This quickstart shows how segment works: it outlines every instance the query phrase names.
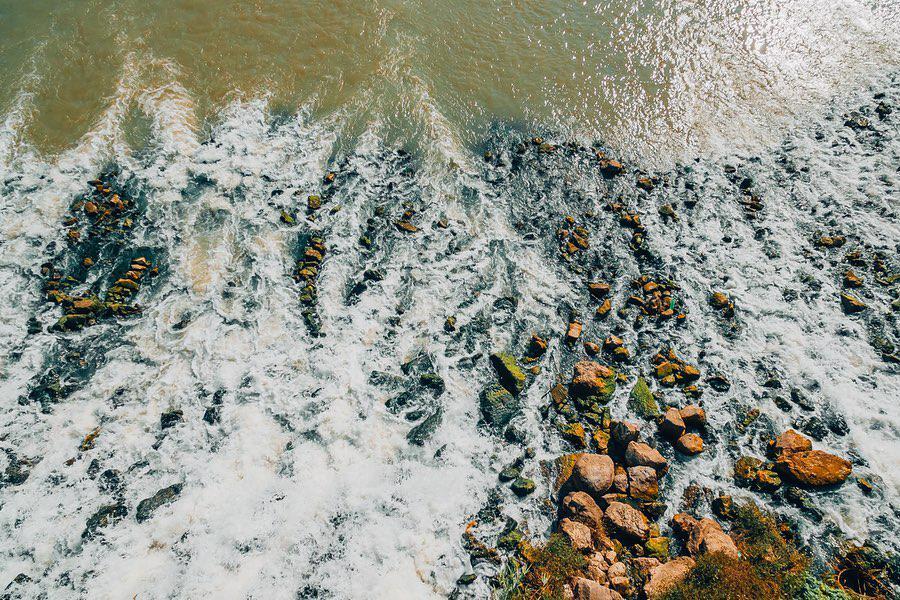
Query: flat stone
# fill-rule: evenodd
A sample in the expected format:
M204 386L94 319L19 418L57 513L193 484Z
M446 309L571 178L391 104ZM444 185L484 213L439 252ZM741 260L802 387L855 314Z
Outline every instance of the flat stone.
M665 458L655 449L645 443L641 442L631 441L626 448L625 459L626 465L630 467L635 466L646 466L653 467L660 474L664 473L668 468L668 464Z
M567 494L562 503L563 514L570 519L583 524L595 530L601 530L603 525L603 512L591 496L585 492L577 491Z
M610 503L604 513L605 519L613 535L624 538L629 541L645 541L649 538L650 528L648 519L638 510L625 503L615 501Z
M637 500L643 500L648 501L655 500L658 496L659 490L656 470L651 467L641 466L629 467L627 471L628 477L628 492L631 497Z
M776 467L779 473L800 484L811 487L822 487L842 484L849 476L852 470L851 463L845 459L820 450L810 450L785 454L776 462Z
M689 433L680 437L675 444L675 448L680 452L689 455L696 455L703 451L703 441L698 434Z
M569 541L570 545L577 551L584 553L592 550L593 546L591 529L585 524L567 518L560 521L558 529Z
M574 581L573 594L574 592L574 600L623 600L623 597L617 592L595 581L584 578L576 578Z

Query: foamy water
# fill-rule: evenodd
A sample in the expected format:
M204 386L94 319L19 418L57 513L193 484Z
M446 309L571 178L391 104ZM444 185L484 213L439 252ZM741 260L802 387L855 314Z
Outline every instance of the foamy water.
M26 81L2 117L0 151L0 474L0 585L26 574L12 589L25 598L440 598L453 593L458 576L472 570L460 536L473 517L489 538L509 516L543 536L553 516L543 502L551 493L539 465L566 451L545 408L558 373L568 378L576 354L560 344L571 309L585 313L586 340L621 335L634 354L630 375L649 370L649 356L671 344L706 376L722 372L732 384L724 393L707 386L702 401L711 422L706 452L691 460L674 460L662 494L673 514L688 484L753 498L793 518L820 556L839 534L896 549L900 484L900 377L878 337L898 345L897 282L880 286L866 273L867 314L851 318L840 311L842 257L851 246L884 253L892 274L899 271L900 85L876 19L895 8L845 4L826 20L817 5L804 6L804 30L774 24L797 24L798 9L758 9L786 53L805 57L776 65L818 91L801 100L783 77L757 83L718 106L686 69L677 70L698 111L657 138L658 129L573 127L565 101L515 120L549 124L540 133L556 144L609 132L610 153L632 157L629 167L660 168L666 183L648 194L635 188L633 172L609 181L600 176L592 150L564 148L545 155L527 141L535 132L506 125L508 113L471 129L429 80L406 71L403 43L381 71L400 93L365 86L342 109L324 112L321 97L286 111L275 92L226 101L209 119L188 75L173 61L132 51L118 74L109 100L78 140L53 155L28 136L42 108L36 84ZM65 250L63 222L70 203L98 173L113 163L145 208L128 242L157 256L161 273L138 297L144 313L70 334L49 331L60 311L44 301L40 265ZM816 446L852 458L855 473L876 483L871 497L852 483L811 497L821 520L783 500L734 488L732 464L743 452L760 456L767 438L789 426L822 432ZM478 391L493 378L486 356L496 350L520 351L534 330L550 339L550 349L525 396L518 423L526 444L509 442L479 425ZM689 316L685 327L649 324L636 331L625 317L591 322L585 282L602 277L612 282L617 307L625 302L629 281L645 272L676 281ZM317 284L321 336L310 335L291 273L308 234L322 235L328 251ZM572 265L560 259L554 232L567 214L586 219L592 251ZM539 484L536 494L519 500L496 478L528 445L537 452L525 470ZM648 230L646 255L636 259L616 215L604 209L614 199L639 212ZM53 369L69 373L73 389L56 402L37 402L30 394ZM181 493L142 523L135 518L138 502L175 483ZM129 514L84 538L86 522L101 506L119 503ZM738 304L735 330L707 305L712 290L726 291ZM835 51L828 58L798 47L822 31L823 24L856 28L823 36ZM815 67L854 70L840 59L856 52L861 57L853 78L840 82L807 74ZM752 221L740 203L739 183L749 177L765 209ZM306 196L323 192L328 171L338 175L314 221L305 218ZM435 414L438 424L420 446L406 437L412 428ZM839 232L849 240L840 251L816 248L816 237ZM409 207L420 230L411 236L392 226ZM871 127L860 132L845 125L845 114L861 108ZM624 384L611 404L613 417L629 417ZM402 107L378 119L361 107L383 107L399 95ZM422 390L418 376L439 374L444 390ZM176 408L184 421L162 430L159 415ZM479 579L462 597L489 597L486 579ZM86 360L82 371L66 371L71 351ZM656 212L666 202L676 207L677 223ZM78 450L85 436L100 427L93 449ZM27 480L11 482L8 466L26 470ZM687 11L677 17L700 27L703 17ZM704 70L709 57L701 51L691 69ZM443 329L447 316L457 317L457 332ZM790 400L792 389L808 400L808 408ZM219 410L219 422L203 420L211 406ZM894 108L883 118L875 112L879 102ZM375 240L371 251L359 245L363 234ZM293 225L280 220L282 210L298 217ZM709 81L733 81L718 71Z

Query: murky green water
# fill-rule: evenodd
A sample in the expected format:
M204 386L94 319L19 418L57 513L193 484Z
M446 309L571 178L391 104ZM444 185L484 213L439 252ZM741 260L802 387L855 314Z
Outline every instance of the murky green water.
M116 113L132 145L144 138L145 120L157 119L160 106L178 112L182 126L200 130L234 99L267 98L273 110L293 110L306 105L318 115L335 115L356 132L377 121L390 136L413 139L426 135L474 144L495 120L560 127L603 139L635 154L667 153L674 148L694 150L764 135L786 115L834 95L878 66L897 61L896 43L900 10L896 1L789 2L716 0L595 2L466 0L428 2L423 0L329 1L258 0L253 2L211 0L75 2L1 0L0 9L0 115L16 114L15 137L49 152L69 148Z

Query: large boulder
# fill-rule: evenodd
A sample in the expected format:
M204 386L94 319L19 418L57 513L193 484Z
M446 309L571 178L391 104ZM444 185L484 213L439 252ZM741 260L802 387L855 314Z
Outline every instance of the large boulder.
M660 452L645 443L633 441L628 444L625 454L625 462L629 467L638 466L647 466L652 467L660 474L664 474L668 467L667 460L662 456Z
M560 521L558 528L561 533L567 538L570 544L575 550L583 553L593 550L593 546L591 529L585 524L567 518Z
M683 581L694 567L696 563L691 557L679 557L651 569L648 583L643 587L648 600L657 600L663 597L671 589Z
M637 500L649 501L656 500L659 492L657 474L655 468L644 466L635 466L627 469L629 486L628 490L629 496Z
M584 492L578 491L567 494L562 503L563 514L570 519L583 524L595 530L600 530L603 526L603 512L590 495Z
M572 482L575 489L586 492L596 498L600 497L608 491L613 483L615 472L615 465L612 459L607 455L585 453L578 458L573 469Z
M698 522L696 526L692 528L686 546L689 552L694 555L720 553L736 559L739 558L739 552L732 538L724 532L718 522L708 518L704 518Z
M771 457L777 460L783 456L797 452L808 451L812 449L812 443L810 439L792 429L789 429L773 440L769 441L768 452Z
M623 598L618 592L600 584L596 581L584 578L575 578L573 591L575 600L623 600Z
M616 375L614 370L596 362L585 360L575 364L574 371L569 390L570 396L577 399L607 403L611 398L616 388Z
M604 514L606 522L611 533L617 537L624 538L628 541L645 541L649 538L650 526L648 519L639 511L631 506L622 502L615 501L610 503Z
M851 473L851 463L845 459L820 450L810 450L785 454L776 462L776 468L783 475L800 484L811 487L820 487L836 485L843 483Z

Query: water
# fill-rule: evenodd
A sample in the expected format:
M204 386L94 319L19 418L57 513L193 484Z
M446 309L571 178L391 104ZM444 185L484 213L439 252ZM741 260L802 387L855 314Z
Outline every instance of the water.
M445 598L470 566L460 535L474 517L488 540L510 515L541 536L552 521L540 464L564 452L544 395L579 356L560 342L572 309L585 314L586 340L619 334L633 352L629 375L649 370L649 356L671 344L705 374L724 373L732 383L725 393L707 386L702 400L712 423L704 455L674 464L663 490L671 515L691 483L756 499L793 518L821 557L838 534L893 548L900 488L900 382L889 344L899 345L896 282L878 285L872 259L881 252L889 274L897 272L900 141L898 3L555 3L206 3L0 3L0 399L0 583L12 581L22 597ZM144 313L65 334L49 329L62 313L44 300L42 263L72 256L62 223L88 181L111 167L138 205L123 247L102 250L89 284L104 291L135 253L150 256L161 271L137 292ZM852 458L855 473L876 483L871 497L850 480L838 490L813 494L814 511L733 487L730 467L741 453L760 455L766 438L792 424L820 434L816 446ZM550 339L550 350L528 390L518 425L537 454L525 471L539 483L535 495L520 501L498 482L496 473L524 450L479 425L478 392L493 377L485 356L499 348L521 352L533 330ZM684 327L649 322L634 330L631 316L592 321L585 283L601 277L611 282L617 309L641 273L674 279L688 317ZM327 252L316 282L320 337L312 334L293 274L309 234L322 235ZM865 315L846 317L838 301L846 251L862 248ZM599 174L592 143L661 179L652 193L637 190L634 171L610 180ZM562 260L555 233L569 214L590 230L591 248L572 261ZM648 230L643 252L634 253L610 202L638 211ZM182 484L180 495L141 523L136 518L140 501L173 484ZM104 505L126 507L127 516L85 537L86 522ZM724 321L706 302L712 290L725 290L737 303L737 322ZM740 202L745 177L764 205L754 219ZM842 249L822 250L813 241L838 232L849 239ZM871 122L864 130L845 126L846 114L859 109ZM435 431L412 444L408 432L430 418ZM611 411L626 417L627 387L622 385ZM181 409L183 421L162 430L160 415ZM323 207L307 220L309 194L321 194ZM559 146L547 154L529 140L536 134ZM60 373L67 386L55 396L45 386ZM438 374L444 389L420 385L422 375ZM411 209L414 235L394 226ZM463 594L488 596L481 578ZM456 316L457 332L444 331L446 317ZM672 203L678 222L657 212ZM78 447L99 426L93 448Z

